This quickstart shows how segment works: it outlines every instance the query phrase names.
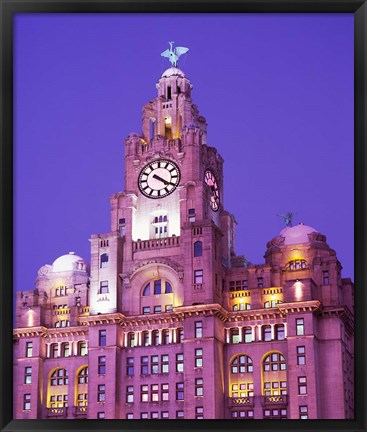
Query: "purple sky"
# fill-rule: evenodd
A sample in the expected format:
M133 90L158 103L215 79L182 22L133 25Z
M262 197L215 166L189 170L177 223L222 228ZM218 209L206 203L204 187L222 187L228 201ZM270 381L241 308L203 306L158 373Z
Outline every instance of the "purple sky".
M109 232L109 195L123 189L123 140L132 131L141 132L141 107L156 96L155 84L169 64L160 54L171 40L190 49L179 64L193 85L193 99L208 122L208 145L216 147L224 159L224 205L237 219L237 254L244 254L252 263L262 263L267 242L281 231L284 222L276 214L297 211L294 222L304 222L323 233L344 267L342 277L353 277L353 206L353 14L229 14L225 15L119 14L30 14L17 16L15 22L15 132L14 156L15 290L31 290L39 268L71 250L90 261L90 234Z

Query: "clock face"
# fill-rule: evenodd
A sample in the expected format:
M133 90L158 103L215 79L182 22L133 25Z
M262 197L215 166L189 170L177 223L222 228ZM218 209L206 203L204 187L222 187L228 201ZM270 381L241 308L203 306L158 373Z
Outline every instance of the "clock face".
M178 185L180 180L180 172L178 167L174 162L164 159L160 159L149 163L140 172L138 180L138 185L141 192L143 194L149 198L157 199L162 198L172 193Z
M217 181L214 175L211 170L206 170L204 177L204 181L207 186L209 187L210 191L210 196L211 194L209 205L210 203L210 206L213 211L219 211L220 199L218 185Z

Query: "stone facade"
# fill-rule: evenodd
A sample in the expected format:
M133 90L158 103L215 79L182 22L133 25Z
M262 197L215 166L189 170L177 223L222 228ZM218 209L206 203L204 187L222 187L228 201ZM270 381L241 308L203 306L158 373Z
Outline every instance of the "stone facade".
M334 251L327 245L325 236L307 225L288 226L267 244L264 264L254 265L235 253L235 218L223 209L223 160L216 149L206 144L206 122L191 99L192 84L180 69L171 68L165 71L157 84L158 96L143 107L141 135L131 134L125 139L125 191L111 195L111 232L91 236L90 273L85 261L72 252L39 269L34 291L18 292L16 298L16 326L14 333L14 417L18 419L97 419L177 419L286 418L332 419L353 418L353 285L350 279L341 279L341 266Z

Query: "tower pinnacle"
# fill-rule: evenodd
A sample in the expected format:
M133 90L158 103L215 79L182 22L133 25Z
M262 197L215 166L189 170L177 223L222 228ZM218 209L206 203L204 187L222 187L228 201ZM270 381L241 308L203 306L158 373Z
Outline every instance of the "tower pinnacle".
M161 53L161 56L168 58L168 59L174 67L177 67L178 60L181 55L186 53L189 49L185 47L179 47L173 48L174 41L169 41L170 48Z

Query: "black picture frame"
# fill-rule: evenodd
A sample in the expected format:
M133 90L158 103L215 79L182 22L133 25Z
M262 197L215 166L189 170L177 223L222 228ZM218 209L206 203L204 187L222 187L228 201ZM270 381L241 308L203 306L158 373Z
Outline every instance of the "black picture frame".
M1 237L0 254L1 258L0 315L1 319L0 334L0 430L4 431L97 430L111 431L116 430L193 430L197 429L220 430L225 429L270 430L330 430L361 431L366 430L366 411L365 407L367 383L365 370L366 358L366 326L367 306L365 293L367 260L366 251L366 184L367 180L366 139L366 125L367 107L366 96L367 34L366 30L367 16L367 8L366 1L347 0L278 0L200 1L128 1L118 0L72 1L46 0L32 1L0 0L1 56L1 121L0 125L1 137L0 155L1 167L0 197L1 205L0 221ZM353 13L355 24L354 52L355 56L355 105L355 289L355 420L315 420L301 421L295 420L279 421L255 420L250 423L239 420L206 420L199 423L195 420L144 421L124 422L120 420L59 420L55 422L47 420L13 420L12 341L13 314L12 310L13 298L12 288L13 284L13 213L12 209L13 199L13 134L12 130L13 102L12 98L13 80L13 15L17 13L86 13L141 12L148 13L177 12L247 13L264 12L271 13L312 13L316 12L341 13Z

